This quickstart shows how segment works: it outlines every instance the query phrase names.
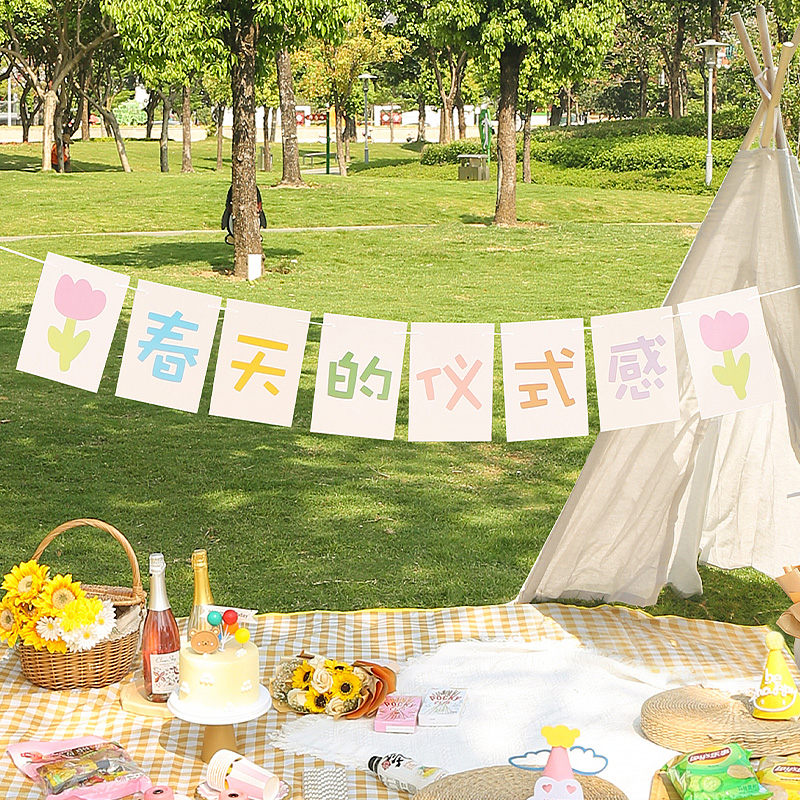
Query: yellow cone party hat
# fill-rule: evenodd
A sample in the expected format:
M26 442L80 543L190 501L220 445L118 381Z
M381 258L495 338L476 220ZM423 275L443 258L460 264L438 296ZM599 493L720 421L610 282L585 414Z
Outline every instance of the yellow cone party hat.
M753 696L753 716L760 719L790 719L800 716L800 697L795 683L789 671L783 652L784 640L780 633L771 630L766 637L766 644L769 651L760 687Z

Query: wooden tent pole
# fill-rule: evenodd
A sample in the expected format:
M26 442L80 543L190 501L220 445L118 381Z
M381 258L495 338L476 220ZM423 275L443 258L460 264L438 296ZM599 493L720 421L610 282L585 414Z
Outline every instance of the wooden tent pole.
M776 112L780 115L779 103L787 73L788 66L796 50L796 45L792 42L785 42L782 47L779 64L772 89L770 102L766 110L766 119L770 120ZM772 133L765 122L760 139L760 145L764 147L768 146ZM786 148L785 133L783 137L783 144L779 140L778 132L776 129L776 142L782 149Z
M760 45L764 64L764 79L770 95L770 101L767 106L764 123L760 139L760 146L767 147L775 133L776 144L780 147L779 138L775 117L775 106L772 101L774 97L775 71L766 13L764 6L759 4L755 9L760 41ZM783 144L785 148L785 138Z
M759 134L759 130L763 123L767 105L762 98L752 122L739 148L740 151L748 151Z
M769 93L763 83L761 78L763 71L758 61L753 47L745 27L740 13L736 12L732 16L733 21L747 60L749 64L758 89L766 106L770 99Z

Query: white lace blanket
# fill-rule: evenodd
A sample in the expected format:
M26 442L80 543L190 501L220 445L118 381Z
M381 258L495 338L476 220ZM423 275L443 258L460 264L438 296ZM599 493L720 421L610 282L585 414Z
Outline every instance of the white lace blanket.
M640 665L624 664L569 641L513 642L462 641L443 645L438 651L409 662L398 675L398 694L420 695L432 687L466 688L467 698L460 725L452 728L417 728L414 734L375 733L372 720L336 720L320 715L301 716L285 724L275 735L272 745L295 754L304 754L364 769L370 756L399 751L421 762L457 772L481 767L506 764L509 757L548 748L540 732L543 726L564 724L581 730L576 746L592 749L608 758L608 767L599 775L615 784L633 800L648 798L653 774L675 753L651 743L639 731L639 713L645 698L671 687L700 682L698 676L656 673Z

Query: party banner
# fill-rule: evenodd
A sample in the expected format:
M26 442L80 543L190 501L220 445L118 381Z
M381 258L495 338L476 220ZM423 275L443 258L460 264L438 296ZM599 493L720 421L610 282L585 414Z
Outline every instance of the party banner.
M226 304L209 412L213 415L290 427L292 423L310 317L309 312L228 299Z
M632 312L592 317L591 324L600 424L601 430L612 430L671 421L679 419L679 397L675 351L673 313L669 306Z
M774 372L773 362L757 288L753 287L724 294L679 304L678 308L701 417L708 418L774 402L779 399Z
M323 318L313 409L310 430L314 432L390 440L394 438L398 400L404 358L407 323L357 317L326 313Z
M128 276L48 252L41 274L17 364L18 370L90 391L97 392L129 283Z
M538 439L588 435L588 420L584 331L583 318L560 320L510 323L501 323L501 333L507 440L511 442Z
M139 280L125 344L116 392L117 396L195 413L198 409L222 300L211 295Z
M492 432L492 413L494 325L490 323L412 323L411 330L409 381L409 441L490 441Z

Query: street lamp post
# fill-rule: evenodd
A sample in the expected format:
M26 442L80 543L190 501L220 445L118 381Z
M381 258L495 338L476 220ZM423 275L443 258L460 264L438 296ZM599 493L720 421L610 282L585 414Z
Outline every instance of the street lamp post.
M709 186L712 180L713 168L712 143L712 111L713 77L717 59L717 49L726 47L725 43L710 39L704 41L697 45L703 52L708 77L707 100L707 112L708 116L707 125L707 147L705 177L705 184Z
M364 163L369 164L368 125L368 98L369 80L373 79L377 76L365 72L357 77L362 80L364 93L364 112L365 120L364 143Z

